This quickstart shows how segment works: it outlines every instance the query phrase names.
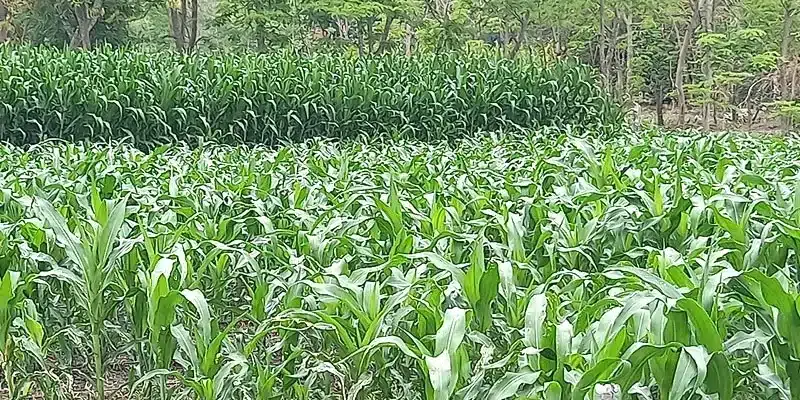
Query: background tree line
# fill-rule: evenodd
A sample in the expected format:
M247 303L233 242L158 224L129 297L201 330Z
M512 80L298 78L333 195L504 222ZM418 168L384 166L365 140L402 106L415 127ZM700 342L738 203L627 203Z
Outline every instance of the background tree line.
M0 0L0 40L88 48L99 44L172 49L182 52L249 49L265 52L286 46L304 52L336 51L362 56L391 52L411 55L418 52L491 51L508 58L529 57L543 63L566 58L577 58L598 68L604 85L622 101L652 106L654 121L681 126L694 123L708 129L763 124L767 116L779 115L781 125L789 129L800 116L800 104L795 101L798 95L797 0L65 0Z

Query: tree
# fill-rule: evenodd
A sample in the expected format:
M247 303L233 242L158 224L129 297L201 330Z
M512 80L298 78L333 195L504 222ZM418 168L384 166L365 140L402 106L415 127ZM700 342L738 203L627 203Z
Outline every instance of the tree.
M199 0L169 0L167 10L169 19L170 35L175 42L176 50L187 54L193 52L197 44L198 36L199 4Z
M352 23L355 22L355 37L358 48L359 55L363 55L367 53L371 53L374 41L374 25L384 8L383 4L377 1L343 0L319 0L312 3L312 8L320 11L328 15L330 19L336 21L336 27L341 38L349 38L349 34L352 29Z
M797 10L797 6L794 0L780 0L781 6L783 10L783 16L781 38L781 64L779 69L780 77L780 91L781 99L786 102L792 100L792 95L790 89L790 77L789 70L791 65L790 62L792 58L791 51L792 35L792 31L794 20ZM783 124L785 129L788 129L790 125L789 119L784 118Z
M87 49L97 42L118 45L129 43L131 39L128 35L128 21L142 18L158 0L21 0L13 1L5 0L15 28L15 39L30 42L36 44L69 45L75 48Z
M672 32L665 19L648 15L642 20L640 32L634 45L638 50L633 62L633 74L642 77L642 91L651 97L656 109L656 124L664 126L664 98L667 91L671 89L670 75L677 59L675 43L677 38L671 36Z
M10 27L10 16L9 9L5 1L6 0L0 0L0 43L4 43L8 40Z
M598 60L601 74L604 78L604 84L608 87L609 70L606 47L607 42L606 33L606 5L605 0L598 0Z
M229 30L242 31L247 39L254 38L258 51L265 51L268 43L273 44L281 44L286 42L287 33L292 30L286 25L290 18L291 5L286 0L268 0L264 1L250 0L224 0L219 3L215 23L222 26Z
M506 0L505 2L507 7L508 13L515 18L519 25L518 31L515 36L514 44L508 56L512 59L516 57L521 47L525 43L527 36L527 32L532 18L537 19L543 5L541 0Z
M678 100L679 117L678 118L678 125L682 127L685 123L686 99L686 94L684 86L684 82L687 60L693 40L694 32L700 21L700 7L699 0L687 0L691 11L691 16L688 21L679 52L675 75L675 83Z
M715 4L715 0L704 0L702 4L703 11L702 16L703 29L706 34L709 34L713 32L713 25ZM706 85L710 87L713 83L713 77L712 60L711 62L713 48L710 48L704 58L702 68L704 73ZM710 130L710 122L712 102L708 101L703 103L703 115L702 119L703 123L703 128L706 132Z
M414 19L421 13L422 3L417 0L384 0L384 21L377 51L378 54L382 54L388 50L390 45L389 37L392 29L392 24L396 21L409 21Z
M75 31L72 36L70 43L71 47L87 49L91 46L91 33L98 21L103 15L105 11L102 0L84 0L72 4L72 11L75 17L76 23Z
M573 37L577 34L581 34L589 26L595 22L594 16L581 12L589 7L588 0L566 0L557 2L547 2L543 4L539 16L539 20L533 22L541 28L543 32L550 32L542 36L546 39L550 41L555 55L560 58L570 55L571 50L579 50L580 44L575 48L570 48Z

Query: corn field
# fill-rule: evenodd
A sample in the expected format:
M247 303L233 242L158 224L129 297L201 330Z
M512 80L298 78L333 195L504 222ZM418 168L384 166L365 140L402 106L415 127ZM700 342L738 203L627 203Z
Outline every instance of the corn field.
M425 139L446 139L505 128L559 126L569 125L588 129L618 126L623 120L623 112L598 88L594 74L589 68L569 63L545 67L489 57L421 56L416 58L394 57L355 60L339 56L298 56L285 52L270 55L224 54L188 57L171 54L105 49L89 52L10 46L0 48L0 138L16 145L34 143L52 137L79 141L122 139L146 149L168 142L264 143L268 145L317 137L345 138L365 135Z
M92 146L49 141L23 150L8 144L0 148L0 333L3 398L246 399L417 399L421 400L586 399L797 399L800 395L800 186L797 179L800 143L793 140L730 135L698 136L645 132L604 139L582 138L556 130L535 134L505 134L429 144L413 141L297 144L276 149L261 147L160 147L147 154L130 145Z

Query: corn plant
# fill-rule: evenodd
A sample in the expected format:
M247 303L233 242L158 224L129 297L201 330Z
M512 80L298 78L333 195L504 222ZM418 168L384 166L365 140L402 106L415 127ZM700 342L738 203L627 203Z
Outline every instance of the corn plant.
M117 202L102 201L94 191L92 201L93 224L78 222L80 238L69 229L67 221L46 199L34 198L31 202L37 216L41 218L52 231L59 246L63 246L72 268L54 268L46 275L61 279L71 284L74 289L71 293L78 298L79 305L86 311L89 320L95 387L98 399L104 399L104 381L105 371L103 358L105 321L109 311L107 294L109 286L113 284L114 272L117 260L133 248L134 241L130 240L119 242L121 230L125 221L125 216L127 199L124 198Z
M93 378L90 395L136 399L417 399L421 400L590 399L794 399L799 386L796 335L800 233L799 145L794 139L664 132L621 132L616 136L583 136L565 130L509 130L445 142L398 139L390 144L366 140L309 142L273 147L210 144L161 146L145 153L132 144L99 145L47 142L25 148L0 144L0 330L4 341L2 387L15 397L75 398L82 375ZM269 66L259 58L208 58L209 70L224 69L237 79L257 79L278 88L280 80L247 74L239 62L305 76L291 61ZM164 67L135 54L107 52L69 54L79 65L115 65L128 56L129 65ZM365 61L362 72L412 80ZM160 74L165 89L180 75Z
M4 374L4 378L9 394L10 398L18 398L20 394L14 375L16 371L15 360L15 341L11 334L11 330L12 324L17 314L18 303L20 302L20 276L19 272L7 270L0 283L0 353Z
M302 140L320 136L340 138L377 135L445 140L479 131L518 126L529 127L572 125L577 128L612 129L622 124L623 113L598 86L591 69L571 63L545 67L495 58L460 58L452 56L389 57L369 60L330 56L300 57L289 52L270 55L216 55L187 57L122 50L100 49L94 52L75 52L41 48L5 47L0 51L5 66L0 72L0 139L20 144L35 143L48 138L103 140L124 138L149 149L166 142L253 142L273 145L288 140Z

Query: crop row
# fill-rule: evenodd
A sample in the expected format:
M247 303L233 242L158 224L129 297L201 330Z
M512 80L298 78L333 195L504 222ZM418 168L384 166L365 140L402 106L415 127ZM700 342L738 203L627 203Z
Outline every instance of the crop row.
M376 136L428 139L447 139L507 127L575 126L587 129L618 126L623 118L620 110L597 86L593 73L586 67L567 63L543 68L527 62L478 57L459 58L455 56L385 57L377 59L354 59L332 56L303 57L287 53L264 55L217 54L189 57L170 54L104 49L88 53L41 48L5 46L0 48L0 139L16 144L35 143L47 138L101 141L123 138L141 147L152 147L167 142L252 142L272 144L321 136L334 138Z
M444 144L399 141L391 145L323 142L277 149L232 147L160 148L145 154L129 146L100 147L47 143L23 149L0 148L0 349L4 391L12 398L80 396L79 387L110 398L123 394L142 399L510 399L655 398L673 400L705 398L792 399L800 397L800 303L798 269L800 250L800 192L797 142L782 139L645 133L606 139L584 139L553 131L501 139L490 136Z

